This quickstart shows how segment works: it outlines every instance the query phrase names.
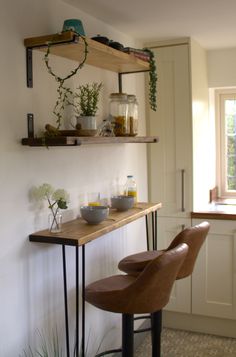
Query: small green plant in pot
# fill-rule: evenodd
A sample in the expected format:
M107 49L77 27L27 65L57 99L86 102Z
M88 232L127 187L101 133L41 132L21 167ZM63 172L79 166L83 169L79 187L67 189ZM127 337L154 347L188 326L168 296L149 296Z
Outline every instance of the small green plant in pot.
M102 87L102 83L97 83L95 82L91 84L80 85L77 90L74 94L74 109L76 114L77 124L75 128L85 130L97 130L96 121L96 115L98 108L99 95Z

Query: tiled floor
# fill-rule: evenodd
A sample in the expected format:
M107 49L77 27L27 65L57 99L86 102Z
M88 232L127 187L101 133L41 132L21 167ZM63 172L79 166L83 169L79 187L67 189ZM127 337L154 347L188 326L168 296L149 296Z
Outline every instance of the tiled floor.
M230 357L236 357L236 339L230 338L221 337L210 335L170 329L163 329L162 338L162 357ZM136 352L135 356L140 357L151 357L151 351L150 336L148 336Z

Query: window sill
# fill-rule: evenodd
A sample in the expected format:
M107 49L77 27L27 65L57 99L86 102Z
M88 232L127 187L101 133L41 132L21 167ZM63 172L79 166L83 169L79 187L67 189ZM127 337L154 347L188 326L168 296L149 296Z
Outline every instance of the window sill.
M212 201L212 203L214 203L216 205L236 205L236 198L218 198Z
M227 197L221 198L223 197L218 197L218 189L219 188L215 187L209 191L209 204L218 205L236 205L236 198L234 197Z

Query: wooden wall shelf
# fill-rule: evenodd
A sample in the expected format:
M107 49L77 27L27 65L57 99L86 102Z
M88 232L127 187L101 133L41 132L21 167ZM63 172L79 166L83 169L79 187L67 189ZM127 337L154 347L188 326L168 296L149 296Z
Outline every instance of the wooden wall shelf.
M119 73L142 72L149 71L149 63L137 58L133 55L122 52L103 44L88 38L86 38L88 45L88 55L85 63L93 66ZM82 40L71 31L69 31L64 33L24 39L24 43L25 47L30 49L37 48L42 51L46 52L47 48L47 41L53 41L56 43L51 48L51 53L55 55L76 61L80 61L83 56L84 44Z
M44 141L42 138L22 138L22 145L33 146L74 146L94 144L106 144L129 143L157 143L159 140L159 138L155 136L135 137L72 137L66 136L68 137L59 137L49 138Z
M119 92L122 92L122 81L121 79L123 74L142 72L149 71L150 69L149 62L144 61L135 57L134 55L125 53L117 50L91 39L85 38L88 45L88 52L86 62L88 64L103 69L109 70L118 73L118 80ZM26 48L27 70L27 87L33 87L33 74L32 51L35 49L46 52L47 50L47 42L54 42L50 50L51 54L73 60L79 62L84 56L84 41L72 31L68 31L60 34L55 34L29 38L24 40L24 44ZM77 137L67 136L65 137L58 137L47 139L27 137L22 139L22 145L35 146L73 146L85 144L103 144L126 143L154 143L158 142L158 137ZM29 125L29 116L33 118L33 114L28 114L28 127Z

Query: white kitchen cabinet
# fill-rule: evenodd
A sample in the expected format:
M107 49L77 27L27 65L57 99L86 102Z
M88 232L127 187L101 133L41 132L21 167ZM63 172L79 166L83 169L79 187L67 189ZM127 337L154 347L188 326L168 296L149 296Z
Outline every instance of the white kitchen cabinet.
M170 300L168 304L165 308L165 310L187 313L191 313L191 277L187 277L187 278L179 280L175 282L172 290ZM158 217L158 249L164 249L168 247L171 242L180 231L187 227L191 226L191 220L187 218L176 218Z
M150 201L155 202L162 202L162 208L158 213L158 249L166 248L178 233L187 226L191 226L190 212L192 209L192 136L190 74L189 55L189 44L183 44L175 46L153 48L157 65L158 81L157 112L149 111L149 118L148 127L149 133L157 133L160 139L158 148L148 147L149 184L149 193ZM186 313L191 313L191 277L176 281L173 287L169 303L164 310Z
M190 78L189 47L188 43L174 46L160 47L152 49L155 55L158 75L157 108L157 112L149 111L148 132L153 134L157 132L160 139L158 146L148 148L149 182L149 190L150 200L154 202L162 202L163 207L159 214L161 216L176 216L185 217L192 209L192 130L191 107L191 87Z
M184 226L191 226L190 216L195 207L208 202L209 191L211 187L209 181L210 173L208 169L210 160L209 151L208 100L208 89L205 51L195 42L190 39L183 39L179 41L157 43L150 46L155 54L158 75L157 100L157 112L148 111L148 135L159 135L159 145L148 147L149 198L150 202L162 202L162 208L158 213L158 247L162 248L168 246L169 243ZM170 301L166 308L168 311L191 313L192 295L191 277L175 282Z
M213 143L213 127L208 113L209 103L209 92L208 85L206 51L192 39L182 39L178 41L150 44L156 59L158 77L157 98L157 112L148 111L148 135L159 135L159 144L148 148L149 190L150 201L162 202L163 208L158 215L180 217L188 216L192 210L199 210L207 204L209 199L209 190L214 186L215 178Z
M231 319L236 319L236 232L236 222L229 220L208 220L211 225L210 230L205 243L200 252L196 263L192 277L192 313L200 315ZM196 219L192 219L193 226L203 220Z

